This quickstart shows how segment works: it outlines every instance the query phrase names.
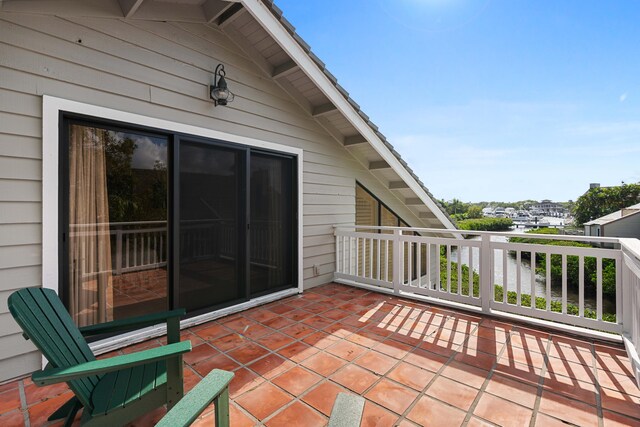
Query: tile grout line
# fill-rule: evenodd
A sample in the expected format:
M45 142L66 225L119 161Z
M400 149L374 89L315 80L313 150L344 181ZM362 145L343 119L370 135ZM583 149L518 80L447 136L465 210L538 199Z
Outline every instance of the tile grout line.
M21 409L24 419L24 423L25 427L30 427L30 422L27 404L26 394L24 388L24 384L23 380L20 380L18 384L21 405Z
M530 422L530 427L535 427L540 406L543 390L544 392L544 387L543 387L545 375L547 371L547 366L549 362L549 356L553 339L551 333L548 339L543 357L544 362L540 372L540 377L538 381L537 388L536 399L534 403L533 411L532 416Z
M595 344L592 340L591 344L592 366L594 374L594 382L595 390L596 406L598 421L598 427L604 427L604 413L602 405L602 400L601 389L598 377L597 360L595 348Z

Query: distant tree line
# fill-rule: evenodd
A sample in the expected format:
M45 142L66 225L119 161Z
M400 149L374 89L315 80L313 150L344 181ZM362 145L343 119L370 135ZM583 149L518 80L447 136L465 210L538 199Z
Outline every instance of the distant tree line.
M573 214L577 225L582 225L586 222L614 212L635 204L640 203L640 183L627 184L623 183L621 186L609 187L599 187L590 189L576 200L573 210Z

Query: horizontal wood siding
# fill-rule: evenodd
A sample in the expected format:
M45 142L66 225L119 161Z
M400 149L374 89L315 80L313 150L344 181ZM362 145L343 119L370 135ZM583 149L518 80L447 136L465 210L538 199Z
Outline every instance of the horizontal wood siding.
M40 360L30 344L23 341L7 311L6 299L13 289L41 285L42 157L42 98L44 94L296 147L304 150L303 198L304 208L304 286L310 287L331 281L335 260L332 225L353 224L355 219L355 181L359 181L407 221L419 225L418 219L378 180L268 76L222 32L199 24L149 22L94 18L66 18L0 12L0 380L14 377L39 368ZM207 95L213 71L218 62L225 64L229 86L236 94L235 102L226 107L214 108ZM320 274L314 275L314 265L318 266Z
M640 238L640 214L629 215L618 220L604 225L602 235L606 237L617 237Z

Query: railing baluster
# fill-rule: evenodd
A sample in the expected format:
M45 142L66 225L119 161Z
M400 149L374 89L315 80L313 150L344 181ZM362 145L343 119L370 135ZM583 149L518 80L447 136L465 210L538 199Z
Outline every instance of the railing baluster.
M584 276L584 262L585 260L583 255L580 255L579 258L579 313L579 317L584 317L584 283L585 285Z
M368 251L369 255L369 278L373 279L373 254L374 250L373 247L373 238L369 238L369 247Z
M353 275L353 251L352 242L353 238L351 237L349 237L349 274L352 275Z
M457 247L457 273L458 277L457 284L457 294L460 295L462 294L461 287L462 289L462 248L459 244Z
M347 236L343 236L342 252L343 262L342 269L343 267L343 273L348 274L349 274L349 268L348 257L349 255L347 249L347 241L348 237Z
M407 242L408 249L407 262L407 282L410 286L412 284L413 272L413 245L411 242Z
M468 270L469 274L467 275L469 276L468 283L469 287L468 292L468 296L470 297L474 296L473 291L474 283L473 278L474 276L473 271L474 273L473 266L473 252L474 248L471 246L469 246L468 257Z
M441 290L441 268L440 257L441 249L440 244L436 244L435 246L436 252L435 256L436 270L435 278L436 282L435 285L435 289L439 291Z
M516 302L517 306L521 306L521 272L522 266L521 251L517 249L516 264L517 269L516 274L516 288L517 300Z
M447 273L447 286L446 291L447 293L451 293L451 245L446 244Z
M426 286L428 289L432 289L432 285L431 281L432 277L432 269L434 268L431 262L431 244L426 242L425 247L425 251L426 261L425 266L426 282Z
M375 257L376 261L376 278L377 280L381 280L381 275L380 277L381 271L381 251L380 244L381 246L381 241L378 237L376 240L376 253Z
M567 255L562 253L562 313L567 315Z
M507 248L502 250L503 256L503 304L506 304L508 301L508 252Z
M603 309L602 305L603 301L602 302L603 285L602 258L597 256L596 261L597 278L596 291L597 293L596 298L596 302L597 320L600 321L602 320L602 315Z
M536 257L536 252L532 250L531 255L531 272L530 295L531 301L530 305L532 310L536 309Z
M392 242L388 240L385 240L385 262L384 266L385 276L385 281L390 282L391 282L389 271L389 246Z
M545 254L546 258L546 310L549 311L551 310L551 256L550 252Z
M416 258L417 264L416 268L417 274L417 287L421 289L422 279L421 281L422 271L422 249L421 251L422 243L418 241L416 248Z
M133 266L137 266L137 243L138 235L136 234L134 234L133 251Z

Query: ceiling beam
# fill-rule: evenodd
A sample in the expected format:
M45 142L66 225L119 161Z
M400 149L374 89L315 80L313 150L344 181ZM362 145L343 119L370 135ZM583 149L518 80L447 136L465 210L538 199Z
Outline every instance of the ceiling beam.
M235 3L223 12L217 20L216 22L219 28L223 29L234 21L246 11L246 10L241 3Z
M409 188L409 185L404 181L390 181L388 187L390 189L404 189Z
M324 104L317 106L314 107L312 113L313 116L316 117L325 115L337 110L336 106L331 103L326 103L328 104Z
M386 169L391 168L391 167L386 161L382 160L380 161L373 161L369 163L369 170L373 170Z
M138 9L144 0L118 0L121 9L124 17L127 18L131 17Z
M214 23L226 10L230 8L233 4L232 2L217 0L206 0L202 5L203 12L207 23Z
M437 219L435 215L431 212L430 211L428 212L419 212L419 218L422 219L436 220Z
M405 205L423 205L424 203L419 197L415 197L413 198L406 198L405 201Z
M367 142L366 138L359 134L354 135L345 137L343 141L343 145L347 147L361 144L368 143Z
M291 60L277 66L273 68L272 76L275 80L289 75L298 70L299 70L299 66L293 61Z

